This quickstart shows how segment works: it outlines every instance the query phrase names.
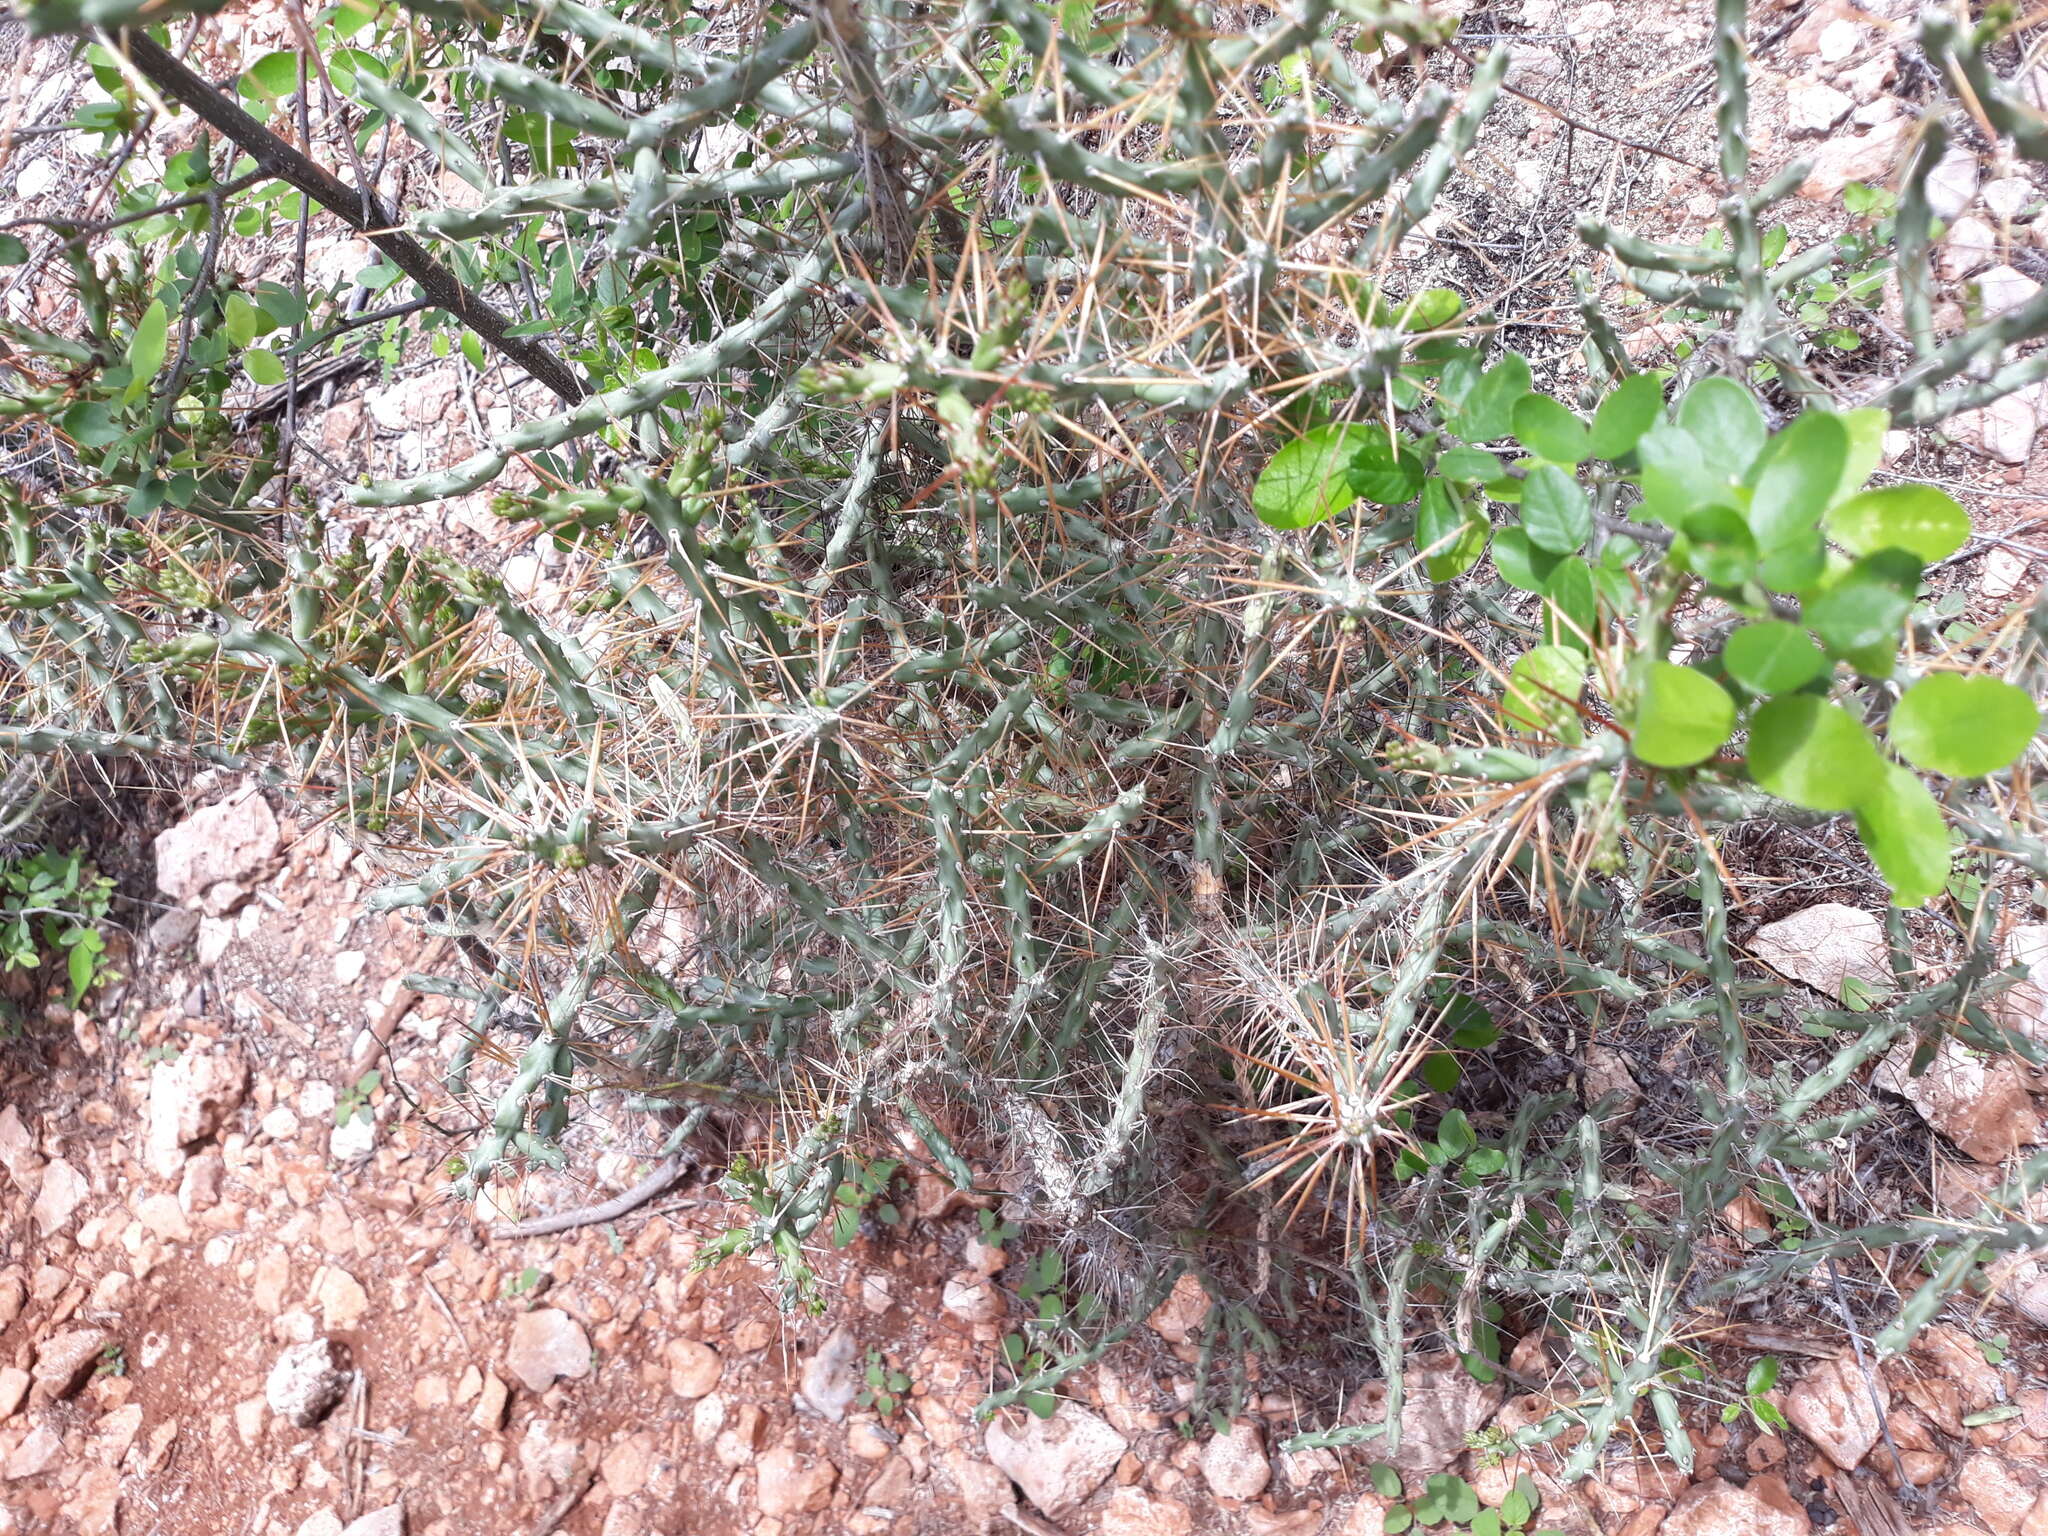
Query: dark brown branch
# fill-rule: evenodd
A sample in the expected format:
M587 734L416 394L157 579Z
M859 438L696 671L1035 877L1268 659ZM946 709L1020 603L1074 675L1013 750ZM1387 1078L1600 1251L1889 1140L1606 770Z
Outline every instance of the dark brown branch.
M396 218L369 189L349 188L292 145L266 128L141 31L122 32L121 44L137 70L168 97L182 103L249 155L262 173L287 182L360 233L417 284L432 304L453 314L494 349L571 404L582 401L588 390L567 363L531 339L509 335L512 320L469 290L412 237L393 228Z

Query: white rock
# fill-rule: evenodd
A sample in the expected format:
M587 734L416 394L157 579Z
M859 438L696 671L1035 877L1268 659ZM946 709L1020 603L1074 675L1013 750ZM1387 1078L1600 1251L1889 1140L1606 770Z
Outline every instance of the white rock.
M591 1344L580 1322L557 1308L539 1308L521 1315L514 1325L505 1360L509 1371L534 1394L542 1393L558 1378L582 1379L592 1373Z
M259 1123L260 1132L274 1141L288 1140L297 1134L300 1120L289 1105L278 1104L265 1114Z
M65 1158L57 1157L50 1160L43 1170L33 1214L40 1235L47 1239L68 1223L89 1191L87 1180Z
M345 986L354 984L363 975L367 962L367 954L359 949L337 953L333 959L333 973L336 981Z
M2031 300L2040 290L2041 285L2009 265L1999 265L1982 272L1975 281L1983 313L1987 318L2002 314Z
M1110 1474L1128 1448L1128 1441L1097 1415L1064 1399L1050 1420L1027 1414L1015 1426L996 1418L987 1426L984 1445L989 1460L1021 1488L1034 1505L1055 1518L1081 1505Z
M1987 223L1971 215L1957 220L1948 230L1937 256L1937 265L1942 279L1952 282L1967 277L1997 260L2000 249L1999 236Z
M1203 1449L1201 1470L1211 1492L1220 1499L1252 1500L1263 1492L1271 1479L1271 1465L1264 1448L1262 1435L1258 1425L1239 1420L1227 1434L1214 1435Z
M12 1103L0 1107L0 1168L4 1168L15 1185L24 1189L30 1186L40 1174L43 1165L33 1133L28 1130Z
M370 1155L376 1145L377 1125L373 1116L359 1112L349 1117L347 1122L334 1128L329 1137L329 1155L336 1163L352 1163Z
M858 1346L852 1329L842 1326L829 1335L805 1364L800 1376L800 1390L803 1400L824 1417L835 1423L842 1422L860 1389L860 1379L856 1369Z
M1853 977L1880 993L1892 990L1893 982L1881 922L1870 913L1838 903L1822 903L1759 929L1749 947L1756 958L1789 978L1800 981L1838 1002L1842 1000L1844 979Z
M338 1404L348 1388L352 1374L341 1366L332 1342L323 1338L286 1348L274 1364L265 1382L265 1400L271 1409L296 1427L307 1428L317 1423Z
M40 198L62 179L60 167L54 158L46 156L22 165L15 178L15 196L24 203Z
M1947 430L1958 440L1977 443L1987 453L2005 464L2026 464L2044 411L2048 409L2048 386L2038 385L2008 395L1977 410L1961 413L1952 419Z
M1199 1278L1191 1273L1183 1273L1176 1280L1169 1294L1147 1319L1148 1325L1170 1344L1186 1344L1207 1319L1212 1307L1212 1299Z
M1811 80L1795 80L1788 88L1786 103L1787 127L1794 133L1819 134L1828 131L1854 108L1855 102L1850 96L1822 82Z
M364 1515L352 1522L344 1530L341 1536L404 1536L405 1523L402 1505L391 1505Z
M1987 597L2001 599L2012 596L2027 580L2031 568L2028 559L2014 551L1996 547L1986 556L1979 585L1980 592Z
M187 1145L217 1133L242 1100L248 1078L247 1064L236 1049L224 1045L206 1046L196 1042L174 1061L156 1063L152 1068L147 1113L147 1142L151 1165L164 1177L174 1176L181 1170Z
M175 900L192 903L218 882L254 885L268 874L278 854L281 838L278 823L263 795L252 792L206 807L158 835L154 843L158 887Z
M293 1536L342 1536L343 1523L339 1515L331 1510L319 1510L308 1516L296 1529Z
M2014 219L2032 201L2038 196L2030 182L2021 177L2010 176L1992 180L1983 186L1980 196L1984 206L1992 215L2002 220Z
M981 1274L970 1271L955 1275L945 1282L941 1304L950 1313L970 1323L991 1323L1003 1317L1006 1310L1001 1296L989 1279Z
M1837 135L1817 145L1809 178L1800 188L1802 198L1833 202L1849 182L1858 181L1876 185L1884 182L1893 174L1909 129L1906 119L1899 118L1877 125L1859 136Z
M1976 196L1978 181L1978 164L1975 152L1965 146L1955 144L1929 174L1926 185L1928 204L1937 218L1953 220L1972 204Z
M532 555L522 554L507 558L500 571L500 576L509 592L518 597L530 598L538 591L544 576L540 561Z
M1862 30L1856 23L1845 18L1839 18L1830 22L1821 30L1818 40L1818 55L1823 63L1838 64L1850 58L1862 44Z

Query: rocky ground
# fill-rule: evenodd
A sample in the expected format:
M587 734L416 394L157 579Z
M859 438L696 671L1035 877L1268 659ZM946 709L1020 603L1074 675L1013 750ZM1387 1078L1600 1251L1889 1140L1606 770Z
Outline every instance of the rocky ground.
M0 1051L0 1532L393 1536L513 1532L688 1536L974 1532L1375 1536L1384 1526L1368 1450L1283 1452L1280 1443L1333 1405L1269 1382L1225 1433L1189 1413L1203 1295L1189 1280L1134 1338L1067 1382L1056 1417L972 1412L1004 1372L999 1341L1029 1310L1031 1239L991 1248L973 1198L927 1175L902 1190L903 1220L818 1255L827 1309L819 1318L779 1310L774 1277L740 1260L697 1274L691 1260L726 1222L712 1189L692 1178L619 1220L541 1238L494 1239L491 1222L584 1205L635 1185L657 1154L660 1129L593 1094L568 1173L537 1173L481 1213L446 1203L447 1164L475 1117L436 1088L459 1041L458 1008L406 978L445 967L439 940L361 905L381 873L366 857L246 785L201 780L153 857L156 909L131 915L124 984ZM1514 1348L1509 1382L1481 1387L1452 1359L1412 1362L1398 1465L1408 1481L1455 1469L1495 1508L1527 1472L1545 1497L1538 1526L1609 1536L1934 1532L2048 1536L2048 1277L2023 1255L1881 1369L1840 1330L1703 1319L1701 1346L1786 1362L1765 1414L1723 1418L1724 1395L1692 1403L1693 1474L1631 1442L1577 1488L1556 1482L1557 1453L1501 1458L1500 1438L1575 1397L1574 1366L1533 1335ZM1510 99L1416 253L1497 300L1513 340L1543 361L1570 301L1571 218L1596 208L1656 238L1692 238L1714 218L1705 6L1528 0L1471 13L1469 47L1502 33L1519 48L1513 83L1548 106ZM1759 6L1756 151L1764 169L1814 154L1816 172L1787 217L1792 252L1843 227L1842 186L1890 179L1912 129L1913 66L1898 47L1909 4ZM2036 589L2048 520L2047 386L1888 446L1892 471L1944 484L1970 505L1977 534L1944 575L1975 618L2011 609ZM309 434L328 485L452 462L524 403L505 381L424 355L340 390ZM1890 1060L1874 1079L1935 1131L1913 1193L1968 1223L2007 1161L2048 1140L2038 1079L1948 1046L1926 1076ZM1966 137L1936 174L1948 327L2048 281L2048 185ZM1888 975L1874 892L1807 892L1765 883L1766 925L1742 931L1756 962L1827 998ZM516 591L545 600L565 555L492 517L482 494L426 510L348 514L375 546L428 537L500 568ZM6 209L42 208L87 174L88 158L53 133L0 150ZM22 59L15 121L30 129L63 119L73 71L46 46ZM2048 927L2022 926L2009 943L2042 981L2009 996L2007 1022L2048 1036ZM1639 359L1668 363L1691 333L1646 307L1626 339ZM1708 1242L1727 1250L1774 1241L1771 1212L1732 1206ZM314 275L345 280L366 253L328 232L310 250ZM259 7L221 23L252 48L286 40L276 13ZM909 1379L886 1414L857 1401L872 1368ZM1549 108L1679 157L1624 150ZM1877 312L1863 345L1884 352L1896 300ZM1593 1097L1634 1084L1617 1052ZM42 296L7 290L4 301L40 319ZM1370 1391L1343 1410L1351 1423L1377 1416ZM2025 86L2048 106L2048 68L2035 64ZM1822 1274L1812 1311L1836 1304Z

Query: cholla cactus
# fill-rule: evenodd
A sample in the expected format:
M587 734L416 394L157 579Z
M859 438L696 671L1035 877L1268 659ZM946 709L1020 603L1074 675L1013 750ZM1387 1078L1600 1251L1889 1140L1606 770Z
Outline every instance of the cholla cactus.
M172 379L166 298L96 303L89 342L103 415L148 411L103 465L15 505L1 596L10 748L203 755L321 793L398 871L373 898L463 937L475 1021L448 1079L482 1127L457 1187L472 1194L516 1159L555 1160L579 1063L623 1057L684 1138L729 1104L781 1105L778 1148L732 1176L751 1212L726 1248L765 1247L795 1275L849 1157L896 1128L957 1183L971 1177L953 1136L973 1128L1018 1208L1071 1235L1139 1316L1191 1249L1221 1277L1208 1354L1245 1342L1251 1291L1317 1295L1323 1273L1288 1256L1286 1232L1322 1229L1368 1302L1397 1427L1405 1317L1479 1351L1502 1303L1557 1308L1561 1282L1612 1300L1619 1320L1566 1319L1614 1389L1577 1454L1583 1463L1644 1396L1668 1410L1664 1359L1692 1235L1768 1158L1795 1162L1849 1123L1807 1118L1862 1059L1853 1048L1795 1081L1752 1082L1742 1010L1764 990L1736 977L1714 849L1673 869L1696 824L1770 810L1716 738L1680 764L1639 749L1649 663L1705 537L1607 539L1640 490L1627 454L1665 409L1655 380L1634 387L1596 507L1576 487L1571 424L1530 407L1527 364L1485 367L1485 312L1406 278L1400 253L1478 134L1506 57L1395 98L1363 68L1371 52L1445 42L1452 23L1409 5L1301 0L1239 34L1198 5L1098 6L1078 32L1028 0L922 7L828 3L774 31L735 15L694 36L659 9L550 0L488 18L419 5L348 87L379 131L409 136L478 202L414 214L386 252L484 345L547 381L565 408L509 427L467 460L350 493L372 509L485 491L572 551L576 601L539 612L490 574L421 550L376 563L265 497L275 459L163 485L181 408L218 419L233 325L211 270L160 275L185 333ZM1507 987L1531 1019L1701 1021L1721 1061L1674 1210L1648 1210L1605 1176L1599 1122L1565 1093L1528 1094L1484 1137L1442 1097L1499 1035L1471 994ZM137 76L361 228L397 214L348 191L133 31ZM1751 261L1757 207L1740 150L1741 7L1723 7L1722 58L1741 345L1784 362ZM463 286L515 274L559 337L547 348ZM1572 594L1514 579L1598 533L1609 553ZM2042 871L2048 856L1984 803L1956 801L1974 836ZM1947 982L1865 1037L1887 1042L1963 1002ZM1558 499L1524 529L1494 530L1527 481ZM1670 944L1649 908L1685 900L1702 950ZM1719 306L1712 273L1674 258L1673 296ZM119 25L132 15L31 6L42 26ZM1480 446L1514 433L1550 473L1503 466ZM236 193L209 172L195 205L217 225ZM1101 1339L1002 1396L1040 1392ZM1506 585L1464 581L1490 544ZM1968 365L1902 381L1916 402ZM1588 230L1627 262L1642 246ZM1509 665L1532 633L1550 655ZM76 408L62 392L16 414Z

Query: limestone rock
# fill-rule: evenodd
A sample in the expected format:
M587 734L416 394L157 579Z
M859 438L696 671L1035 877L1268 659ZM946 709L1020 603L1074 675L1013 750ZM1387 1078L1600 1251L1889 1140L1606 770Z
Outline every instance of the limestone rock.
M101 1328L84 1328L59 1333L47 1339L37 1348L32 1372L37 1398L42 1401L67 1397L81 1386L111 1341L111 1336Z
M1786 100L1787 127L1795 134L1819 135L1830 130L1855 107L1855 102L1850 96L1819 80L1794 80L1788 88Z
M1098 1416L1070 1401L1062 1401L1050 1420L1030 1415L1014 1426L998 1418L987 1426L984 1445L990 1461L1018 1484L1034 1505L1055 1518L1081 1504L1109 1476L1129 1446L1126 1440Z
M722 1375L723 1361L716 1348L694 1340L675 1338L666 1345L670 1391L679 1398L690 1399L703 1398L713 1391Z
M1170 1344L1186 1344L1207 1318L1211 1305L1211 1298L1199 1279L1191 1273L1183 1273L1176 1280L1170 1293L1147 1319L1148 1325Z
M86 1179L63 1157L54 1157L43 1167L39 1192L32 1212L40 1235L46 1239L67 1225L90 1190Z
M1995 1536L2016 1536L2042 1494L2038 1484L1999 1454L1987 1449L1972 1452L1964 1459L1957 1480L1957 1490Z
M1868 1379L1852 1360L1828 1360L1810 1368L1787 1395L1783 1410L1790 1422L1817 1445L1840 1468L1853 1471L1882 1436L1882 1423L1872 1400L1872 1382L1880 1403L1889 1406L1889 1393L1879 1375Z
M280 828L264 796L252 791L204 808L156 836L155 843L158 888L178 902L191 903L200 900L206 891L221 881L253 886L271 871L281 844Z
M1469 1436L1484 1426L1499 1408L1505 1394L1502 1383L1478 1383L1455 1353L1445 1352L1418 1358L1408 1369L1401 1419L1400 1446L1387 1460L1412 1481L1445 1471L1467 1450ZM1387 1415L1385 1382L1374 1382L1359 1392L1345 1422L1382 1423Z
M2015 392L1977 410L1960 413L1952 419L1945 430L1956 440L1976 443L1988 454L2004 464L2021 465L2027 463L2044 414L2048 414L2048 386L2039 385Z
M1868 912L1839 903L1821 903L1758 929L1749 946L1756 958L1787 977L1802 982L1836 1001L1843 1001L1845 979L1852 977L1880 993L1891 990L1893 982L1880 920Z
M1272 1469L1264 1448L1262 1434L1257 1425L1240 1420L1232 1425L1228 1433L1214 1436L1205 1447L1201 1459L1203 1476L1213 1494L1224 1499L1249 1500L1258 1497L1270 1482Z
M839 1476L838 1468L828 1459L785 1442L764 1453L757 1466L756 1500L763 1515L778 1517L804 1514L821 1510L828 1503Z
M1934 216L1944 220L1954 220L1975 201L1979 176L1976 153L1966 146L1957 144L1952 146L1929 173L1926 184L1927 199Z
M350 1373L342 1366L332 1341L321 1338L286 1348L274 1364L265 1382L265 1399L271 1409L296 1427L307 1428L317 1423L339 1403L350 1383Z
M589 1375L592 1369L590 1340L581 1324L568 1314L556 1308L540 1308L523 1314L514 1324L506 1358L507 1368L523 1385L536 1394L543 1392L558 1378L580 1379Z
M1889 181L1901 156L1910 124L1904 117L1876 125L1860 136L1838 135L1817 146L1808 180L1800 188L1800 196L1813 200L1831 202L1837 199L1845 186L1854 180L1877 185Z
M1002 1318L1006 1311L1001 1295L987 1277L972 1271L965 1271L946 1280L941 1302L946 1311L970 1323L992 1323Z
M1812 1524L1803 1506L1793 1499L1781 1478L1763 1475L1739 1487L1717 1477L1693 1486L1677 1501L1659 1528L1659 1536L1807 1536Z
M1190 1536L1193 1529L1193 1512L1187 1504L1176 1499L1150 1494L1135 1485L1114 1489L1102 1513L1100 1527L1101 1536Z
M405 1536L405 1520L402 1506L394 1504L363 1515L344 1528L341 1536Z
M2045 1133L2021 1069L2008 1057L1986 1057L1951 1038L1942 1039L1926 1071L1917 1078L1909 1075L1915 1048L1911 1040L1903 1041L1880 1063L1872 1078L1873 1085L1906 1098L1929 1125L1977 1162L1998 1163L2020 1147L2040 1142Z
M151 1072L147 1116L147 1144L152 1167L164 1178L180 1174L187 1145L217 1133L242 1101L249 1077L246 1060L233 1047L193 1045L174 1060L156 1063Z
M1979 271L1997 260L2000 250L1999 236L1989 225L1976 217L1964 217L1954 222L1945 236L1937 256L1937 264L1941 277L1948 282L1958 281Z

